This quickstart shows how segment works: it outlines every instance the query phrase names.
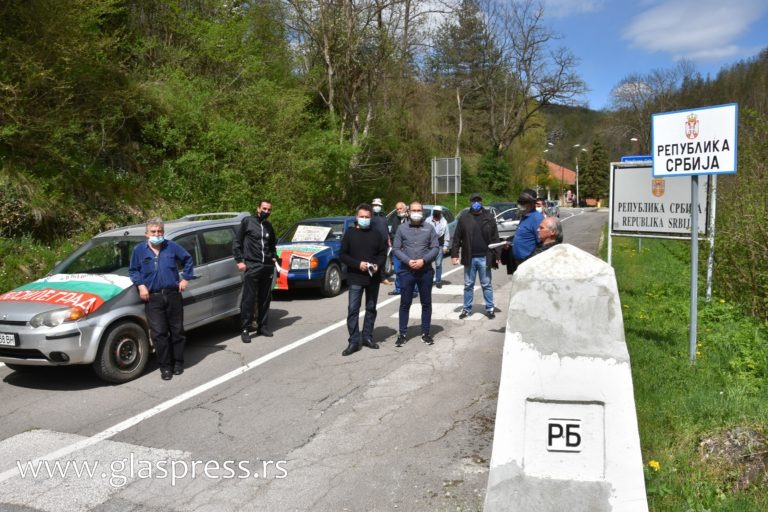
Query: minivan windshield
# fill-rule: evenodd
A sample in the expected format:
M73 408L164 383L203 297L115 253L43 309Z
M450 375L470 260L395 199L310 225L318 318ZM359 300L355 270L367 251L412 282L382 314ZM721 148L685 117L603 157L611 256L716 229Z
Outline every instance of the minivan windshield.
M52 270L50 274L114 274L128 276L128 269L133 248L138 244L146 240L144 236L130 237L120 236L122 237L103 237L92 239L81 246Z

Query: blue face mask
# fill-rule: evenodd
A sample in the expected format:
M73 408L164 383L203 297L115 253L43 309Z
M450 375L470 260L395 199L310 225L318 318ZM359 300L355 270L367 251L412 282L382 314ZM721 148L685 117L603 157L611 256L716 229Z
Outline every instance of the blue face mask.
M482 203L478 201L476 201L471 203L471 209L474 211L479 211L482 207Z
M155 245L159 245L163 243L165 239L162 235L158 236L153 236L149 237L149 240L150 244Z
M382 209L381 206L373 206L373 212L376 213L380 213Z
M371 219L370 218L366 218L358 217L357 220L358 226L363 229L365 229L369 228L371 223Z

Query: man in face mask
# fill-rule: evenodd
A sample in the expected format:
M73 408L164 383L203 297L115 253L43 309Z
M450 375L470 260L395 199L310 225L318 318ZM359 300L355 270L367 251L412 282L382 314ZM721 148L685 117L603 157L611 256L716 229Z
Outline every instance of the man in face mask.
M395 208L396 215L393 217L391 226L389 231L390 247L394 239L397 231L401 225L408 221L408 209L406 204L402 201L396 203ZM398 295L401 293L400 280L398 276L398 273L400 269L400 261L392 255L392 266L395 273L394 290L388 293L391 295Z
M442 288L442 280L441 282L443 256L449 252L450 240L450 235L447 222L443 215L443 208L439 205L434 205L431 218L426 222L434 228L438 236L439 248L438 254L435 261L435 274L434 283L437 288Z
M371 205L362 204L357 207L355 228L347 230L342 239L340 253L340 259L347 267L348 299L348 311L347 324L349 336L347 348L341 354L347 356L360 350L361 345L378 350L378 345L373 339L373 332L377 311L377 302L380 283L380 270L384 265L389 242L373 229ZM362 335L359 329L359 314L363 293L365 293L365 314Z
M389 229L386 214L382 211L383 205L381 198L376 198L371 202L373 215L371 221L372 229L380 234L385 240L389 246L390 242L389 235ZM385 272L384 265L382 265L380 269L382 283L387 284L391 284Z
M518 199L519 207L522 215L521 220L516 230L513 242L512 251L512 255L517 265L529 258L539 243L538 232L538 228L544 218L543 214L535 210L536 192L530 189L525 189L521 193Z
M410 203L410 222L401 226L397 231L392 248L393 255L400 261L400 269L398 273L402 293L399 314L399 334L396 341L396 347L402 347L407 341L406 334L410 307L413 300L413 293L408 293L416 287L419 295L422 308L421 323L421 337L423 342L429 345L433 345L433 339L430 333L431 325L431 290L434 273L432 267L432 263L437 256L439 248L438 238L435 230L428 226L423 224L423 205L416 200Z
M241 331L241 340L245 343L251 343L250 331L256 306L257 311L257 334L269 337L274 336L267 326L274 275L276 268L276 237L271 223L267 220L272 210L272 203L268 200L262 200L259 204L257 215L247 217L243 219L233 242L233 254L239 270L244 273L240 315Z
M154 218L147 221L145 235L147 239L147 244L138 244L133 251L129 268L129 275L132 281L137 287L140 298L145 302L145 314L154 344L162 379L169 380L175 375L183 374L185 337L183 326L183 309L181 293L193 277L193 259L185 249L173 241L164 239L164 224L161 218ZM183 266L182 279L179 279L177 265L179 261Z
M473 306L474 284L478 275L483 294L486 314L491 319L495 318L495 309L491 279L491 269L498 264L500 256L498 249L490 249L489 245L500 241L498 230L495 219L482 205L482 197L477 193L470 195L470 204L469 213L461 216L455 230L451 249L452 263L456 266L460 261L464 268L464 288L463 307L459 317L463 319L471 315Z

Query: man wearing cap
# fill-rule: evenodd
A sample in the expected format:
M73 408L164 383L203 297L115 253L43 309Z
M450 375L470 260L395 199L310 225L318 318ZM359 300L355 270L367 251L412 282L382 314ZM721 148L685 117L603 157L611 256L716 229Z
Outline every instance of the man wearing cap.
M432 217L426 222L434 228L438 237L439 249L438 254L435 260L435 273L434 282L437 289L442 287L441 277L442 273L442 263L444 255L449 252L450 234L448 228L448 224L446 220L442 215L443 209L440 205L433 206Z
M525 189L521 193L518 199L519 208L522 215L521 220L515 232L512 249L512 255L517 265L528 259L533 253L539 243L538 228L544 218L542 214L535 210L536 192L530 189Z
M495 318L495 308L493 300L493 291L491 283L491 270L493 266L497 265L500 257L498 249L489 249L489 245L500 241L498 230L495 219L488 211L483 208L481 194L473 193L470 197L470 206L469 213L460 217L455 231L451 250L452 262L456 266L459 262L459 252L461 256L461 263L464 267L464 303L459 318L463 319L471 314L473 305L474 284L478 274L484 298L486 314L491 319Z
M381 198L374 198L371 204L373 212L373 215L371 219L371 228L374 232L378 232L385 240L388 246L390 245L389 234L389 230L386 216L382 211L383 203ZM380 270L381 282L384 284L391 284L386 273L383 265L382 264Z

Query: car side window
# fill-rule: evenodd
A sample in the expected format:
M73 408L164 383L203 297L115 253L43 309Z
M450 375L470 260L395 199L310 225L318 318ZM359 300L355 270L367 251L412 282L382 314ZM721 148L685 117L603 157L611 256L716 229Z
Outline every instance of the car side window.
M443 212L443 217L445 218L446 222L450 223L454 220L454 216L452 212L450 210L444 209Z
M195 266L199 265L202 260L201 249L199 240L196 234L191 234L180 237L174 241L184 248L192 257ZM180 271L182 267L180 262L176 262Z
M228 227L201 232L204 246L204 262L207 263L233 257L232 247L234 236L233 230Z

